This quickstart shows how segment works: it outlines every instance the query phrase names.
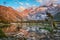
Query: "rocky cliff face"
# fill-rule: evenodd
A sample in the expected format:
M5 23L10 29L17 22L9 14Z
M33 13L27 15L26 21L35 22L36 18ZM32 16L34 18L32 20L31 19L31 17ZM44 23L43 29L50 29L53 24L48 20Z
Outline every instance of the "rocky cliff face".
M29 20L45 20L45 18L47 18L46 12L50 13L52 16L53 16L60 12L60 5L58 4L52 4L48 6L42 6L34 8L27 9L29 10L28 15L28 16L24 14L26 18ZM55 16L54 18L56 18ZM26 17L26 16L27 16L28 17Z
M12 8L10 7L0 6L0 20L4 22L13 22L20 21L21 17L19 13L20 12L18 12Z

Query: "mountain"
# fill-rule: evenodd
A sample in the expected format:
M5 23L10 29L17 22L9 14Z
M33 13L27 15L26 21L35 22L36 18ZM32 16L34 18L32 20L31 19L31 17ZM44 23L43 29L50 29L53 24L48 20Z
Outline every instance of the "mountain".
M31 9L33 10L29 13L28 20L43 20L44 18L44 16L46 16L45 10L47 9L44 7L39 7L35 9Z
M58 4L52 4L48 6L46 5L41 6L37 7L33 7L26 9L25 9L21 12L18 11L13 9L14 8L2 6L0 4L0 21L7 22L15 22L23 20L21 19L26 20L44 20L48 17L47 16L46 12L50 13L53 17L54 16L55 19L55 15L59 12L60 12L60 5ZM21 9L20 8L20 10L21 10ZM57 18L57 17L56 16L56 18Z
M30 8L23 10L25 11L20 12L20 14L23 20L40 20L45 18L42 16L46 16L45 10L48 8L44 7L32 7L34 8Z
M34 8L31 8L27 9L28 11L26 16L24 12L24 14L26 18L26 19L31 20L45 20L47 17L46 12L50 13L52 16L53 16L59 12L60 12L60 4L51 4L48 6L46 5Z
M3 6L0 5L0 21L3 22L16 22L21 20L21 16L20 16L19 12L18 12L12 8L11 7L7 7Z

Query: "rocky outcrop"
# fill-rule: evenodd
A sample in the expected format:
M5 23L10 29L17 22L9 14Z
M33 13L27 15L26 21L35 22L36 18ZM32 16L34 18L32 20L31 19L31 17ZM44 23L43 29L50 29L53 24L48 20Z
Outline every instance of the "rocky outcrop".
M0 21L5 22L15 22L20 21L21 17L19 13L20 12L18 12L12 8L10 7L0 6Z

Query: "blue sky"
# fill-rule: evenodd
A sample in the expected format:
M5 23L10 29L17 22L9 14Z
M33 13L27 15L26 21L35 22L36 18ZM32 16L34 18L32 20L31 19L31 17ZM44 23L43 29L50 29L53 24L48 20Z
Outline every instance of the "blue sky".
M0 0L0 5L13 7L14 8L21 7L19 6L27 7L36 6L40 6L40 2L38 2L35 0Z
M13 8L17 8L21 6L26 7L24 8L35 6L39 6L43 4L49 3L49 1L52 1L50 0L0 0L0 5L7 6L9 6ZM53 1L58 1L59 4L60 2L60 0L52 0Z

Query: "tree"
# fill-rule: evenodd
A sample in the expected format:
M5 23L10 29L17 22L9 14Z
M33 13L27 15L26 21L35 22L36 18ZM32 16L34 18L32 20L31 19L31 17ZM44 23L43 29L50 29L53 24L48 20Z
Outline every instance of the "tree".
M48 23L50 21L52 27L50 33L52 34L51 36L53 39L53 35L54 31L53 33L54 28L56 28L56 24L55 24L53 15L51 15L51 13L46 12L47 15L49 19L47 20L49 20Z

